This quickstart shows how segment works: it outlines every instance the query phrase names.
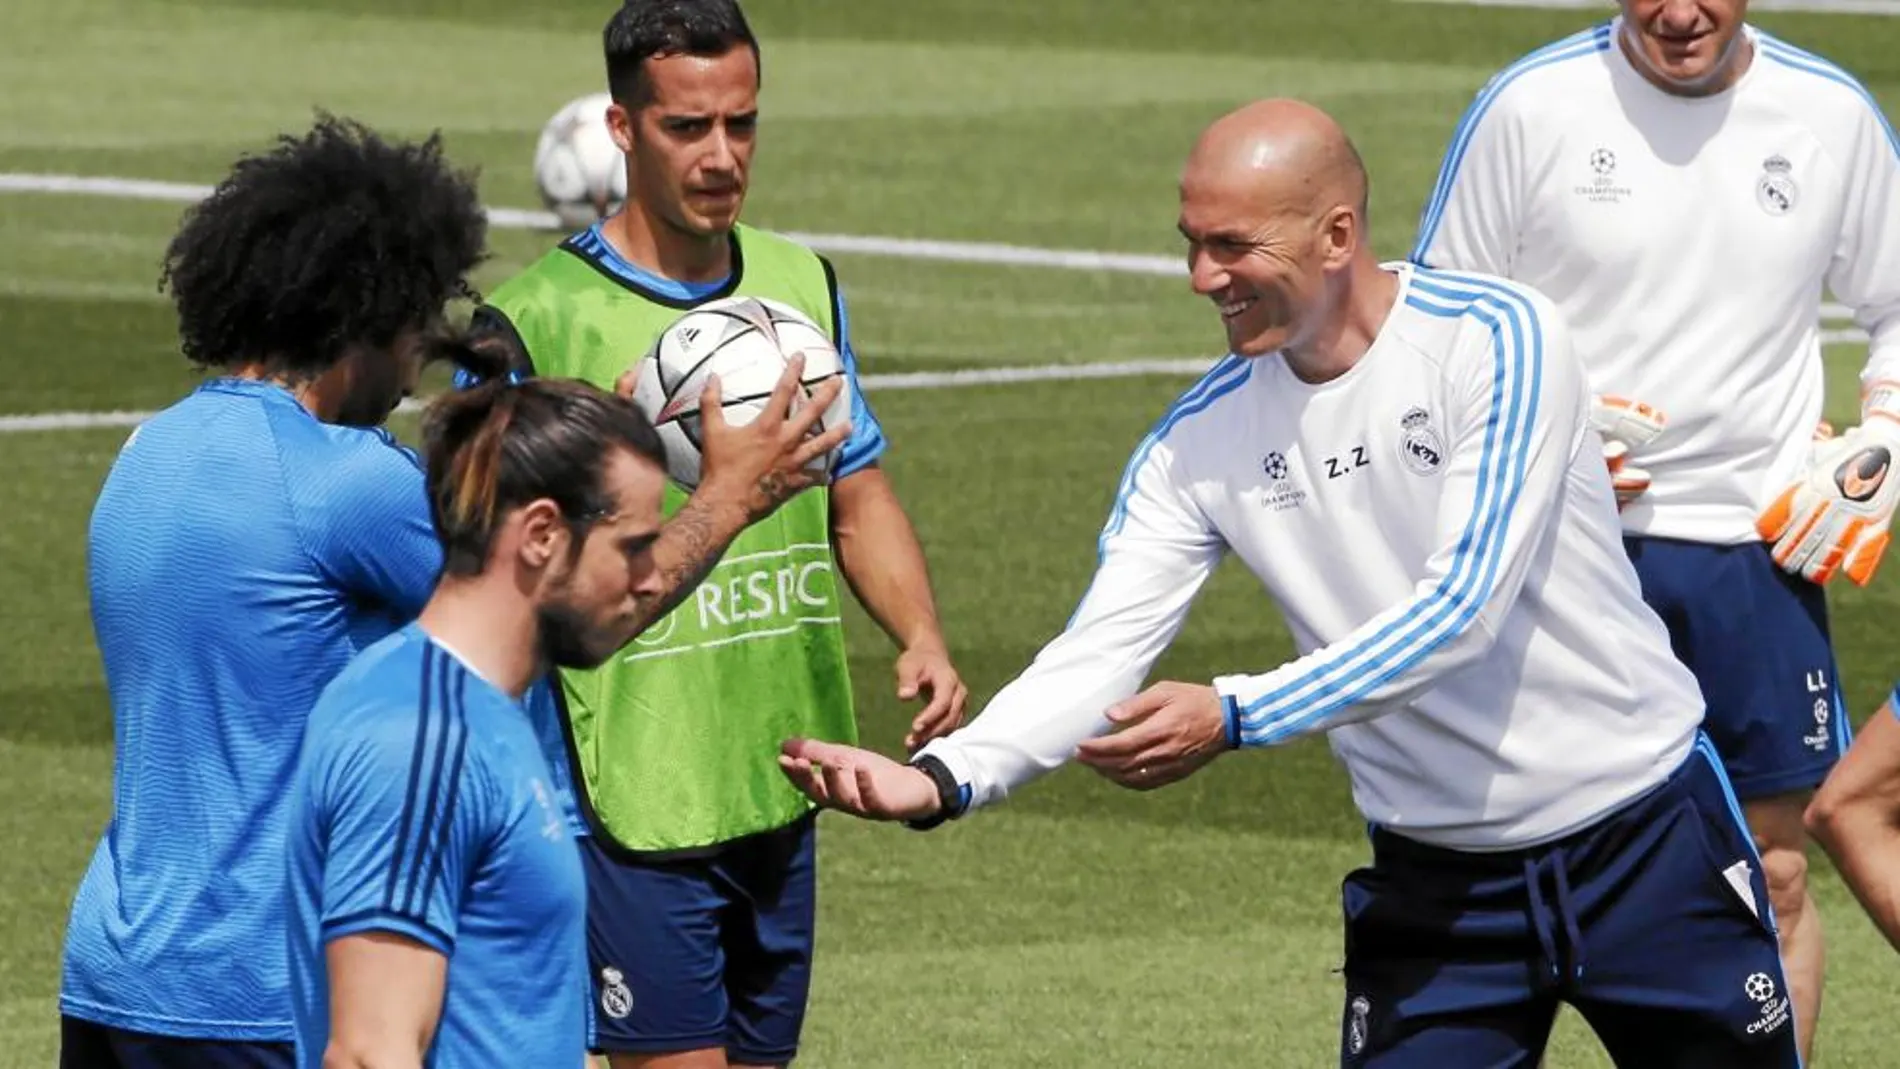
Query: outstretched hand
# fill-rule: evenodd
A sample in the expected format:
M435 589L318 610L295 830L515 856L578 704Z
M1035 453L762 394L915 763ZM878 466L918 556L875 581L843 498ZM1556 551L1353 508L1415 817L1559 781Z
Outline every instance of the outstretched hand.
M940 797L934 782L922 771L861 748L794 737L783 744L778 761L783 773L807 796L820 805L871 820L914 820L934 816L940 808Z
M1110 708L1106 715L1116 731L1080 744L1076 759L1121 786L1145 791L1177 782L1199 770L1230 747L1226 720L1218 693L1212 687L1164 681Z

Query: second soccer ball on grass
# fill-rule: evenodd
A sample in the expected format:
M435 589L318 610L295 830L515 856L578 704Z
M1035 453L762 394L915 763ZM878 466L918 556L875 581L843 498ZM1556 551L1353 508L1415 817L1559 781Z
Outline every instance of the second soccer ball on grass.
M621 209L627 194L624 155L614 141L605 119L611 100L607 93L595 93L569 101L548 120L538 138L534 160L535 181L543 204L557 217L560 228L578 230Z

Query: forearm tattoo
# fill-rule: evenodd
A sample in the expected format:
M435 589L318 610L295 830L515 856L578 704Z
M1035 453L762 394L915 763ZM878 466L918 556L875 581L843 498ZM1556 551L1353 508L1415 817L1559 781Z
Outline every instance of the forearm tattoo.
M782 472L772 471L761 476L756 484L757 491L769 506L773 507L783 503L788 495L787 479Z
M664 526L656 555L656 563L662 579L662 592L639 606L639 625L643 628L664 616L704 579L716 564L725 547L726 540L719 537L718 525L712 511L697 501L690 499Z

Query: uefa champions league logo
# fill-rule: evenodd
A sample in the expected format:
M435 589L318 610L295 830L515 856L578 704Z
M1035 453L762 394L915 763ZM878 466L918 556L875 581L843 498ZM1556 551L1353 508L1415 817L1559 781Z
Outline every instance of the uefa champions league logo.
M1617 183L1615 179L1618 163L1615 153L1609 147L1599 146L1590 152L1588 158L1589 180L1576 186L1574 192L1585 199L1595 203L1619 203L1632 194L1631 187Z
M1802 737L1804 744L1817 753L1826 751L1833 739L1829 728L1831 713L1828 700L1824 697L1815 699L1812 710L1815 731Z
M1759 1008L1757 1019L1749 1024L1745 1031L1750 1035L1766 1035L1786 1026L1791 1018L1791 1008L1787 997L1780 997L1777 985L1773 977L1763 972L1755 972L1746 977L1743 986L1743 995Z
M1285 455L1277 451L1270 451L1262 458L1261 468L1269 483L1264 494L1264 504L1273 511L1282 511L1300 506L1306 498L1306 492L1297 485L1293 478L1292 466Z

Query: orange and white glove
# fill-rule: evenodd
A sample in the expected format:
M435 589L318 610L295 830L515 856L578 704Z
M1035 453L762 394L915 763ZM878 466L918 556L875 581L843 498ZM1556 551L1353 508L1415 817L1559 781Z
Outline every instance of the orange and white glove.
M1889 526L1900 496L1900 480L1892 470L1900 458L1900 383L1880 382L1868 391L1862 423L1833 438L1818 429L1808 470L1801 479L1784 490L1759 517L1756 528L1782 569L1823 585L1841 571L1862 587L1873 579L1889 540Z
M1590 423L1601 437L1606 465L1609 469L1619 511L1649 489L1651 477L1648 471L1628 463L1631 455L1661 436L1667 421L1661 412L1646 404L1610 395L1599 395L1594 398Z

